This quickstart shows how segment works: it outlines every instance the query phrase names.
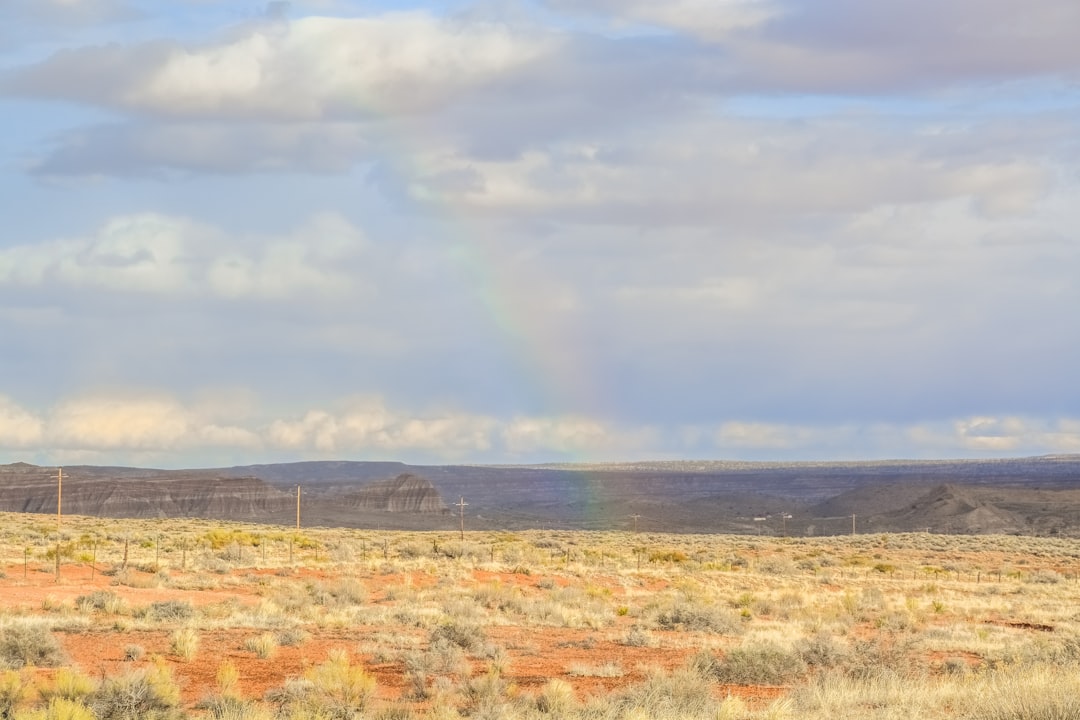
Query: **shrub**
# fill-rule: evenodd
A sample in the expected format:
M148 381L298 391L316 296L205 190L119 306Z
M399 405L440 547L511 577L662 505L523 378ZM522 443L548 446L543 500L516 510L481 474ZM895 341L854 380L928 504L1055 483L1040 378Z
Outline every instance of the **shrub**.
M63 664L65 659L57 640L43 625L25 622L16 622L0 628L0 665L9 668L18 669L26 666L45 667L53 667Z
M269 714L257 704L234 696L215 696L203 700L197 706L207 711L207 717L217 720L270 720Z
M92 694L95 689L95 682L90 678L69 668L62 668L57 671L50 686L40 688L39 692L43 700L49 700L56 698L76 702L80 702Z
M451 621L451 622L442 624L433 629L430 634L430 641L433 645L440 640L444 640L474 654L483 652L486 640L486 636L482 627L475 624Z
M234 697L238 697L239 672L235 665L227 660L219 666L216 677L219 695L226 698Z
M1057 571L1046 569L1040 569L1031 573L1028 578L1028 582L1039 584L1056 584L1062 582L1062 577Z
M858 640L853 643L851 651L841 666L845 673L854 679L869 679L888 673L904 676L916 674L920 669L912 640L901 641L889 638L880 637L872 640Z
M167 668L159 663L149 668L142 669L116 677L106 678L90 698L89 706L98 720L172 720L180 718L184 714L179 710L180 694Z
M791 682L806 671L806 665L796 652L786 650L770 643L762 643L731 649L714 667L714 676L722 683L746 685L779 685Z
M290 647L300 645L308 639L309 635L306 631L298 627L289 627L277 631L275 635L276 640L279 645Z
M825 668L831 668L840 665L846 661L848 657L847 653L830 634L820 633L813 637L801 640L796 647L796 651L803 662L810 667Z
M244 648L249 651L255 653L260 659L267 659L272 657L276 652L278 645L278 641L274 634L270 633L263 633L263 634L246 639L244 643Z
M195 613L194 608L190 602L186 601L172 600L160 601L151 603L144 612L144 617L149 620L154 621L182 621L189 620L194 617Z
M12 718L18 705L27 697L29 689L21 674L11 670L0 672L0 718Z
M551 679L541 690L536 699L536 706L541 713L553 715L559 718L565 717L574 707L577 703L573 689L567 682L557 679Z
M681 670L671 674L657 674L640 684L631 687L621 693L597 702L591 709L597 715L602 717L689 718L706 717L715 704L710 683L707 679L690 670Z
M710 632L720 634L737 634L741 629L741 622L736 615L721 608L693 604L683 603L662 612L657 616L657 624L662 628L668 630L678 629L682 630Z
M625 635L620 642L624 645L632 647L643 647L652 645L652 637L642 626L634 625Z
M327 720L351 720L364 711L376 689L375 679L364 672L363 668L351 665L346 650L334 649L327 661L309 671L302 680L289 680L281 689L267 693L266 699L277 707L279 717L314 717Z
M63 698L52 698L44 710L31 716L35 720L97 720L91 710L84 705L76 701Z
M173 653L186 661L194 659L198 649L200 637L197 631L191 627L184 627L175 631L170 638L170 646Z
M117 614L121 612L124 604L122 598L110 591L96 591L87 595L80 596L76 598L75 603L76 608L81 612L87 613L95 611L104 612L110 614Z
M466 711L469 716L488 718L501 718L506 716L505 707L509 685L496 668L489 668L488 672L481 676L467 681L463 689L463 693L466 703Z

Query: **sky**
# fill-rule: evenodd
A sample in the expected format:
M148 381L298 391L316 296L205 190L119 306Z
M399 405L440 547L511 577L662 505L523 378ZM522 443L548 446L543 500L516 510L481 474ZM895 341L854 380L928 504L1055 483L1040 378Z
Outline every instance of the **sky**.
M1080 42L1080 5L1073 0L508 0L293 0L3 0L0 17L0 462L196 467L312 459L395 460L420 463L519 463L693 458L771 460L999 457L1080 452Z

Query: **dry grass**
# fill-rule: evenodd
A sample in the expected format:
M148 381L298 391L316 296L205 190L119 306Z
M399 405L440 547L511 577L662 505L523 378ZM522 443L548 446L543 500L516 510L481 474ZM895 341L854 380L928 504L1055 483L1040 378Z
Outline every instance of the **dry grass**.
M52 583L56 533L36 515L5 515L0 528L1 583L13 591L53 585L34 601L0 603L0 664L16 670L0 671L0 716L79 718L82 710L116 718L132 692L143 693L145 716L278 717L294 716L580 718L860 718L999 719L1079 717L1080 678L1071 670L1080 660L1080 618L1070 610L1080 599L1080 551L1071 540L1052 538L938 536L919 534L792 538L568 532L470 533L463 543L452 534L313 529L299 533L263 526L189 520L144 522L70 518L65 525L60 580ZM120 649L127 670L90 678L69 670L38 676L34 667L65 664L63 638L89 633ZM206 688L202 710L180 698L159 654L188 678L202 663L221 670ZM307 657L307 668L280 675L268 695L246 692L245 667L271 673L282 658ZM235 667L204 648L215 634L231 637ZM96 586L87 585L91 541ZM615 662L619 653L641 659Z

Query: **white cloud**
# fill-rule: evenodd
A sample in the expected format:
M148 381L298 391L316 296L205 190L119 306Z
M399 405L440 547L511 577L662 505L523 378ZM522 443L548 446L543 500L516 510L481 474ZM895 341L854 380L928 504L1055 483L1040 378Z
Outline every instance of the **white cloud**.
M792 423L733 419L718 423L678 427L615 424L586 416L517 416L508 418L436 408L419 411L390 406L380 397L350 400L331 410L317 409L274 417L246 411L245 418L221 421L230 412L224 403L184 402L168 394L117 392L79 395L61 401L48 411L35 413L0 395L0 449L10 454L33 452L39 457L102 463L130 463L165 458L174 466L183 457L367 458L414 459L435 462L533 461L537 458L565 458L579 461L687 456L750 459L843 459L997 457L1080 452L1080 418L985 415L910 423Z
M715 436L716 446L746 449L775 450L779 449L788 450L795 448L813 448L828 436L848 435L851 431L845 428L824 430L820 428L802 427L784 424L755 422L728 422L721 425Z
M289 457L417 457L470 461L497 453L510 457L529 458L551 454L578 458L628 448L634 443L656 441L652 428L618 429L585 417L517 417L509 419L437 408L419 412L390 407L379 397L350 401L334 411L314 409L296 415L275 418L253 415L231 422L221 423L221 403L185 403L168 394L95 393L63 400L46 413L37 415L0 396L0 450L29 450L69 458L78 456L96 462L128 461L124 458L196 455L224 450L234 453L254 452Z
M49 419L46 437L59 448L104 450L127 449L139 450L177 448L190 431L189 415L180 404L170 398L129 398L90 397L70 400L60 404Z
M616 445L615 431L598 421L583 417L536 418L520 417L514 419L501 430L502 438L508 451L515 455L528 455L546 451L554 451L564 454L591 453Z
M794 91L850 94L949 87L968 82L999 82L1037 77L1075 79L1080 71L1080 51L1071 31L1080 21L1080 8L1070 0L1034 0L1021 4L1007 0L880 0L870 3L847 0L819 0L811 5L795 0L676 0L660 3L643 0L547 0L547 5L575 13L603 13L616 22L645 22L717 44L723 53L714 56L713 80L731 90L746 92Z
M1069 418L1047 419L1005 415L1000 416L986 415L959 419L949 424L921 424L909 429L910 437L917 443L932 450L944 447L952 448L965 453L982 452L998 455L1012 455L1031 452L1050 453L1080 453L1080 420Z
M716 117L664 126L663 131L616 133L594 143L564 143L506 158L479 158L449 150L424 154L403 190L420 202L447 203L485 213L556 218L567 221L665 225L780 226L797 217L850 213L879 205L931 203L958 197L971 198L984 213L998 217L1028 212L1052 181L1054 162L1035 153L1019 159L1007 145L989 149L984 156L943 158L936 152L938 141L925 138L917 127L907 128L904 135L866 118L832 119L794 123Z
M456 412L429 412L418 415L389 410L379 398L355 403L337 414L315 409L297 420L278 420L271 424L268 434L272 445L285 449L337 453L372 451L387 453L420 451L446 457L467 457L488 451L491 447L491 433L497 422L493 418Z
M351 289L355 281L342 264L361 252L365 244L363 233L336 214L317 215L289 236L264 238L231 236L220 230L180 217L146 213L113 218L91 237L14 246L0 250L0 286L54 287L162 295L199 295L205 292L224 298L277 299L303 294L320 296L341 294Z
M22 73L15 86L25 94L79 98L92 102L173 117L238 117L300 120L329 119L339 116L369 116L426 111L459 98L463 94L496 81L553 49L550 37L519 34L501 25L482 23L458 23L415 11L364 18L303 17L292 21L257 23L235 36L216 43L187 47L166 43L79 49L59 54Z
M1080 420L1066 417L1048 418L986 415L955 419L907 424L885 423L831 425L826 423L808 424L730 421L722 424L710 435L703 426L685 427L682 432L684 443L690 447L699 447L710 442L719 451L741 457L787 457L793 459L854 459L984 457L1011 457L1052 453L1074 453L1080 451Z
M37 446L41 441L43 434L43 421L5 396L0 395L0 448L20 448Z

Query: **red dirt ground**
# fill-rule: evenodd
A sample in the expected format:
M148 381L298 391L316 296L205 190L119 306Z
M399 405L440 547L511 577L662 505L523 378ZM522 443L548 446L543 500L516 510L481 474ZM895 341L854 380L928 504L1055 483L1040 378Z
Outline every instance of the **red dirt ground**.
M85 631L74 623L71 630L55 633L73 664L92 677L102 678L147 664L154 655L164 658L181 688L184 703L190 706L216 691L218 666L229 660L239 671L239 690L244 697L257 698L326 659L331 649L344 648L376 678L381 699L400 701L408 691L401 662L378 662L358 651L377 634L384 636L389 632L422 635L415 627L356 626L342 629L311 629L311 637L297 647L279 647L271 659L261 659L243 648L244 640L258 633L250 628L207 629L200 632L200 644L196 659L187 663L169 652L171 626L149 630L106 621ZM632 624L632 618L620 618L617 627L602 630L554 628L488 627L489 640L508 649L505 677L526 692L536 692L553 677L568 681L580 699L605 694L645 679L649 669L673 670L683 665L695 649L678 643L678 634L654 632L660 647L629 647L613 641ZM15 565L5 568L6 577L0 578L0 607L18 612L71 612L76 598L98 590L111 590L135 608L160 600L185 600L202 607L224 602L254 605L260 600L258 583L229 585L220 589L188 590L153 586L154 575L130 571L129 582L136 586L114 584L115 578L81 565L65 565L57 581L50 566L30 566ZM525 593L537 593L540 576L473 570L470 582L518 588ZM387 589L432 587L438 578L422 573L379 575L379 591L371 593L371 602L384 603ZM237 579L281 574L289 578L328 581L338 578L331 570L302 568L285 571L261 569L241 571L232 577ZM718 686L718 696L738 695L757 707L783 694L785 688ZM625 674L614 678L570 676L570 665L600 666L608 662L617 662ZM590 577L590 584L617 594L624 591L615 578ZM142 646L146 655L139 661L124 660L127 646ZM182 573L170 571L174 582L190 579ZM548 579L563 587L568 579L554 575ZM482 672L481 663L474 663L474 671Z

